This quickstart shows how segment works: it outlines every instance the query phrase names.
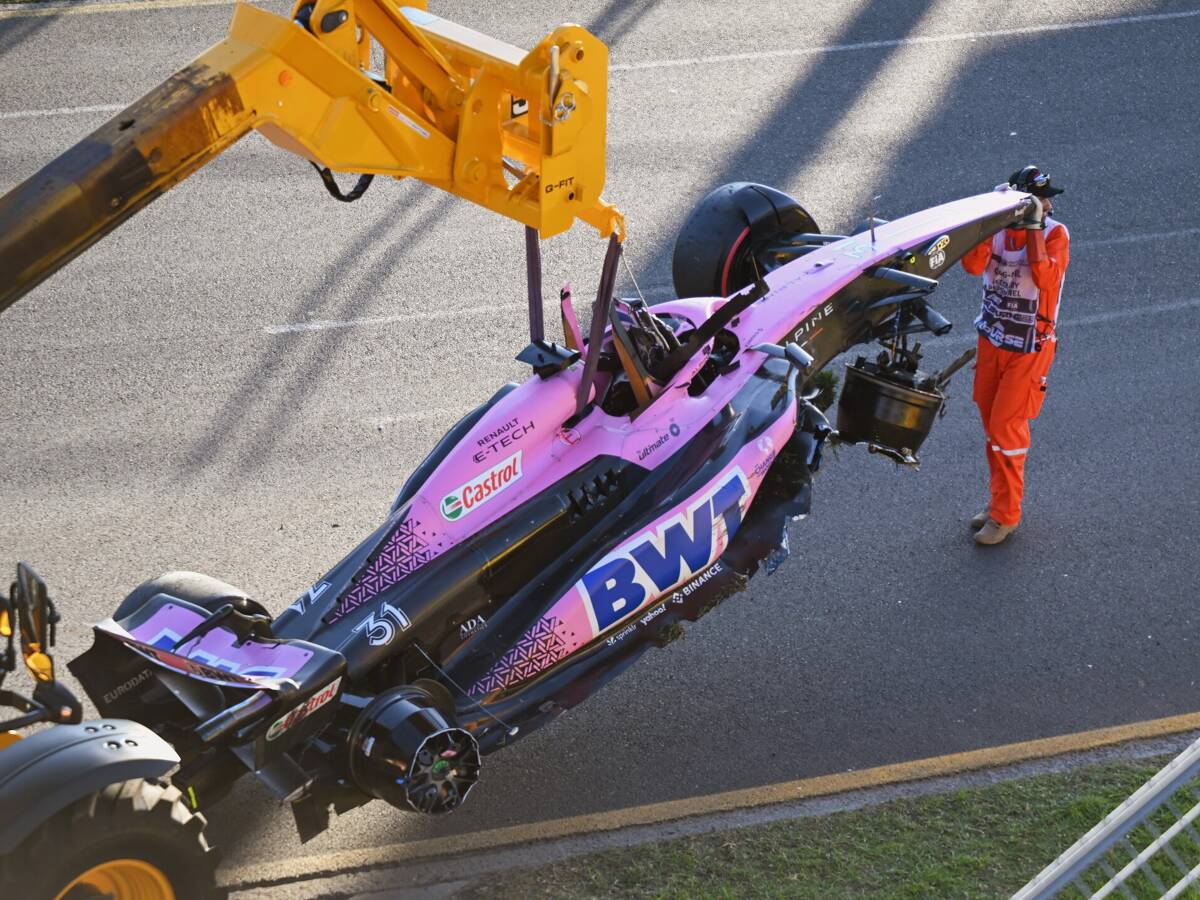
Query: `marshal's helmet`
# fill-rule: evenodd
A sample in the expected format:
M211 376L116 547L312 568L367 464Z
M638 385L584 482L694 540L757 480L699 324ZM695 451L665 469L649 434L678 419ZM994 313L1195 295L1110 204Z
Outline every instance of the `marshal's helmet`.
M1039 170L1036 166L1029 165L1015 172L1009 177L1009 184L1018 190L1028 193L1041 198L1048 198L1063 193L1063 189L1051 186L1049 176Z

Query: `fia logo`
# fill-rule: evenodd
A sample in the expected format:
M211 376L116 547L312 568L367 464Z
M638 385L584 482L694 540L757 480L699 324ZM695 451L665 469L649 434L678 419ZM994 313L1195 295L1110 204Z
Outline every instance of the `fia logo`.
M928 259L928 264L932 272L942 268L946 261L946 251L950 243L950 236L947 234L938 238L926 249L925 254Z
M602 632L650 602L706 569L723 552L741 524L742 499L748 495L747 478L740 468L734 468L717 487L707 492L687 509L619 548L586 573L577 585L585 601L585 607L597 633Z

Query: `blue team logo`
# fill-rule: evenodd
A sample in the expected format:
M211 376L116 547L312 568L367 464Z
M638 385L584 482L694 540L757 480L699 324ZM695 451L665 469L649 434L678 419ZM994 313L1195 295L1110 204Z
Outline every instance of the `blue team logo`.
M705 494L685 512L628 542L585 574L578 584L598 634L603 632L641 607L706 569L725 549L741 523L742 500L749 492L744 472L735 468L719 486Z

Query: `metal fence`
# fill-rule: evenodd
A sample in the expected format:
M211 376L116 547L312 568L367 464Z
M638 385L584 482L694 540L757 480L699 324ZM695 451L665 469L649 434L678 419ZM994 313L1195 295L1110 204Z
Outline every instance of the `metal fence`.
M1200 897L1195 881L1200 880L1200 834L1192 823L1200 814L1200 740L1196 741L1142 786L1017 893L1012 900L1090 897L1101 898L1119 894L1126 898L1155 898Z

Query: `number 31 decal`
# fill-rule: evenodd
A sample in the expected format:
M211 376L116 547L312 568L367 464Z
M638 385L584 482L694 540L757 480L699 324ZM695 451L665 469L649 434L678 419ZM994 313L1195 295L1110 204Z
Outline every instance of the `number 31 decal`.
M405 612L384 601L376 611L370 614L354 627L353 632L365 632L370 646L381 646L389 644L394 640L398 629L403 632L410 627L411 623Z

